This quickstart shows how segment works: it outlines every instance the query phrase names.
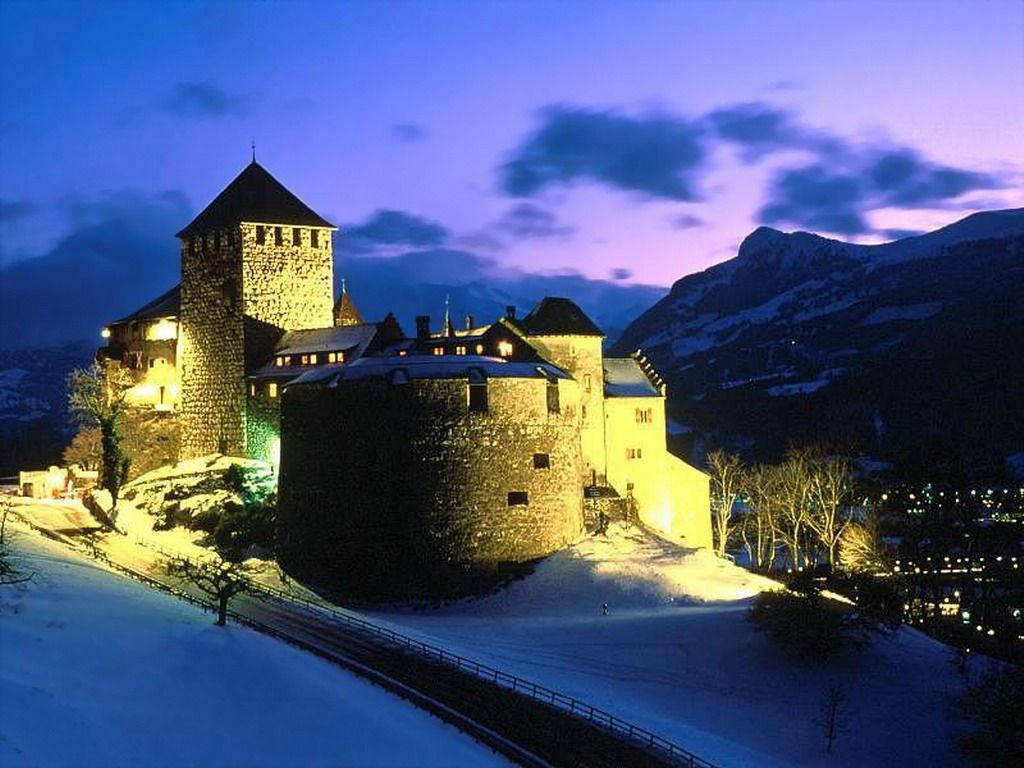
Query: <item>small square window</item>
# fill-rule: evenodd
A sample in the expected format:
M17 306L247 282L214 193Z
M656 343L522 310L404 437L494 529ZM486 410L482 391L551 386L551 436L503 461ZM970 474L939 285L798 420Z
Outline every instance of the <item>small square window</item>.
M309 355L302 355L301 358L301 364L304 365L308 365L309 363Z
M484 350L484 345L482 344L477 344L475 350L476 348L476 354L481 355L483 354Z
M508 506L525 506L529 504L528 497L528 493L525 491L513 491L508 492L507 499Z
M550 463L549 454L545 453L533 453L533 467L536 469L550 469Z
M513 346L511 342L506 341L502 341L498 343L498 352L501 357L510 357L513 353Z
M334 352L330 352L329 354L328 352L328 363L335 363L336 361L336 355Z
M268 394L270 398L276 398L278 394L278 386L276 382L270 382L268 386Z
M462 345L457 345L455 348L455 355L466 355L467 350L466 346Z
M278 356L275 360L275 365L278 367L282 367L284 364L284 359L282 356Z
M444 348L442 347L435 347L433 350L433 354L436 356L440 356L444 354Z

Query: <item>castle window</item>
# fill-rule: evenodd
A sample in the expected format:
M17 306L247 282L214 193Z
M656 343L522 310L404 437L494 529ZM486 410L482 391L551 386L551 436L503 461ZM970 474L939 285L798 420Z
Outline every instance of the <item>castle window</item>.
M507 496L508 502L507 500L508 506L525 506L529 504L528 495L527 491L510 491Z
M268 394L270 398L276 398L278 394L278 384L272 381L268 385Z
M487 385L485 381L484 383L468 383L468 407L470 411L485 412L488 410L488 400Z
M588 373L584 375L584 388L587 393L591 392L592 382L592 375Z
M308 365L309 363L309 355L302 355L301 358L301 364L304 365Z
M533 465L534 469L550 469L550 463L549 454L543 453L533 453Z
M315 229L310 229L310 246L313 248L319 248L318 236L319 232Z
M256 396L257 392L257 388L255 383L250 383L249 388L249 392L250 396Z
M626 460L642 459L642 448L626 448Z
M265 227L257 224L256 231L256 243L259 245L263 245L265 242Z
M481 355L483 354L484 350L484 345L482 344L477 344L476 347L476 354Z
M295 226L292 230L292 246L301 246L301 229Z
M440 356L444 354L444 348L440 346L433 348L433 354L436 356Z
M455 355L466 355L467 351L466 346L462 345L457 345L455 348Z
M317 364L318 360L318 355L316 354L311 354L310 357L310 364L315 365Z
M275 366L280 367L284 366L284 358L281 356L277 356L275 360Z
M506 341L500 341L498 344L498 351L500 356L505 357L510 357L513 353L513 346L510 342Z
M559 390L557 381L552 382L548 381L546 389L547 409L549 414L554 414L559 413L560 409L559 396Z
M336 361L336 353L332 352L331 352L329 353L328 354L328 363L335 363Z
M274 230L275 245L279 246L283 244L283 234L282 227L276 226Z

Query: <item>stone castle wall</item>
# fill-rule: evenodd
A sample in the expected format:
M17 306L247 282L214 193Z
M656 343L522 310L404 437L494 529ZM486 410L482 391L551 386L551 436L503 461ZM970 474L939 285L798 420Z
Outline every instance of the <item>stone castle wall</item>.
M244 223L230 230L207 234L182 243L181 335L184 365L182 372L182 459L217 452L247 456L248 443L245 374L266 362L283 331L332 326L333 290L331 230L317 229L318 242L314 247L310 227L298 227L299 240L293 240L294 227Z
M378 379L343 382L336 388L288 387L282 402L282 458L279 489L279 557L288 570L345 594L364 599L384 599L456 593L480 584L480 573L493 573L503 565L539 558L572 542L583 528L578 421L578 386L570 380L559 381L560 412L548 413L545 380L494 378L488 382L488 412L469 412L465 379L419 380L397 385ZM509 492L526 492L529 503L509 505ZM549 468L535 468L534 453L546 455Z

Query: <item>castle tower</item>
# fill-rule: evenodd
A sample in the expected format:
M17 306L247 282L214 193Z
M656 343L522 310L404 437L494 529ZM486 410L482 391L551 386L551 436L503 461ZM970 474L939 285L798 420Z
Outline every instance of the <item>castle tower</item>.
M244 456L246 441L246 373L265 363L278 339L285 331L332 326L332 224L316 214L254 160L177 236L181 242L181 302L180 315L183 357L181 404L182 433L181 459L219 452Z
M584 482L589 483L595 478L600 482L605 482L606 473L603 350L604 334L577 304L567 298L546 297L527 315L519 322L530 343L547 359L569 372L580 385L581 436Z

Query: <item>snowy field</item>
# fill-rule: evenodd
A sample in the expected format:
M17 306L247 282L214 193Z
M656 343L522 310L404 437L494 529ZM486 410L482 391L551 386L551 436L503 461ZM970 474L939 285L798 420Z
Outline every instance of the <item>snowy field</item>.
M745 618L750 597L773 583L703 552L687 552L633 529L612 526L607 537L592 537L543 561L534 574L493 595L436 608L364 612L367 617L576 696L651 729L721 766L936 766L964 764L955 749L947 701L959 685L946 647L915 631L903 629L894 640L879 639L868 649L848 654L827 666L803 666L781 657ZM828 685L839 681L848 692L842 728L831 756L825 754L823 730L817 723ZM607 617L600 612L604 602L610 606Z
M17 541L22 566L36 574L25 588L5 587L0 592L0 765L9 766L411 766L482 766L507 764L502 758L445 723L344 670L283 643L238 626L216 628L209 613L111 574L41 538L25 533Z

